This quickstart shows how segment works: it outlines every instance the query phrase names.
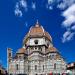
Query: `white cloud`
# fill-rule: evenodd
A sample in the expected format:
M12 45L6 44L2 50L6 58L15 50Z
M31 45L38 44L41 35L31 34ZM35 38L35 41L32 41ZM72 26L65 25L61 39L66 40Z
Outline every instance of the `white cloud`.
M16 16L22 17L22 15L23 15L21 10L17 9L14 10L16 11L14 11Z
M26 0L21 0L20 3L21 6L25 8L27 7L27 3Z
M75 25L71 27L71 30L75 30Z
M75 0L61 0L63 1L59 0L57 7L63 10L64 9L65 9L75 3ZM60 3L60 1L61 1L61 2Z
M56 5L56 7L62 10L66 9L67 8L73 4L75 3L75 0L47 0L47 4L51 6Z
M26 28L28 25L28 23L26 21L25 24Z
M65 19L62 24L64 27L70 27L74 22L75 24L75 16L73 15L67 15L69 16L65 16Z
M61 3L57 5L57 8L63 9L62 10L66 8L66 5L62 3Z
M72 40L75 34L73 31L67 38L68 41Z
M71 34L71 33L72 32L68 31L64 33L63 37L65 38Z
M48 0L48 4L51 5L49 4L53 4L54 0Z
M50 10L54 9L53 8L53 5L55 0L46 0L48 1L46 5L46 8Z
M22 17L22 11L17 9L14 11L16 16Z
M67 8L63 14L63 16L75 15L75 4L71 5L68 9Z
M21 9L20 11L20 6L18 2L17 2L15 6L15 8L14 12L16 16L22 17L22 14L23 16Z
M15 9L18 9L19 7L19 3L17 2L15 6Z
M68 41L72 40L75 34L75 33L70 31L66 31L63 35L62 42L64 43Z
M27 9L27 4L26 0L20 0L16 3L14 12L16 16L22 17L23 14L21 8L24 8L26 12L28 8Z
M35 10L36 9L36 5L33 1L32 3L32 9Z
M62 23L62 26L65 26L63 27L67 29L65 33L63 35L62 42L70 41L73 37L74 37L75 33L73 30L75 30L75 4L74 4L69 7L64 11L63 10L62 16L66 18L65 19ZM69 28L69 32L68 30Z
M49 10L52 10L54 8L51 6L49 6Z
M46 7L47 9L52 10L53 8L54 7L47 4Z
M27 2L26 0L20 0L19 4L20 2L20 7L23 7L25 10L26 12L28 8L26 7L28 7Z

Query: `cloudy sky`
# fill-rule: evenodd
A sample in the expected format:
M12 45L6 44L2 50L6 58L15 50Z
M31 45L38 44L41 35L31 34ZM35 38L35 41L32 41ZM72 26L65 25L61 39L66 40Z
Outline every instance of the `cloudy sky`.
M14 55L17 50L18 49L22 47L22 42L24 37L28 31L31 26L36 24L37 19L41 25L45 28L45 30L49 32L52 37L54 46L55 46L63 57L67 62L67 63L71 62L75 62L75 0L0 0L0 62L2 65L6 67L7 58L6 49L9 47L13 49L13 53Z

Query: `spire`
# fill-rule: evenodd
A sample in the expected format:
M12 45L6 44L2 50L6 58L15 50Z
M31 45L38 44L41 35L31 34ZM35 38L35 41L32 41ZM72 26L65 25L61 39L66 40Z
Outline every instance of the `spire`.
M39 24L38 19L37 19L35 27L39 27Z
M36 24L40 24L39 23L37 18Z

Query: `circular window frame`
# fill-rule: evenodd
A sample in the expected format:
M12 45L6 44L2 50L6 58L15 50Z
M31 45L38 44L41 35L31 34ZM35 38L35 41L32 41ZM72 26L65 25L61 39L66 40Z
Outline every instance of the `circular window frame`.
M38 43L38 40L34 40L34 42L37 46Z

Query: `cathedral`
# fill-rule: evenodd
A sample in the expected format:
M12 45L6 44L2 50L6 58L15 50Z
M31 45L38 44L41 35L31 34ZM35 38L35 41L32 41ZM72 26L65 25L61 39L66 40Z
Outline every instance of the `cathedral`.
M50 75L50 73L53 73L53 75L57 73L59 75L60 75L66 71L66 62L60 54L58 50L53 46L52 39L51 35L46 31L45 30L37 21L36 24L30 28L28 33L26 35L23 40L23 44L22 48L18 49L13 57L12 53L12 49L11 48L7 48L7 60L8 62L7 67L9 75Z

